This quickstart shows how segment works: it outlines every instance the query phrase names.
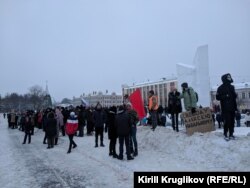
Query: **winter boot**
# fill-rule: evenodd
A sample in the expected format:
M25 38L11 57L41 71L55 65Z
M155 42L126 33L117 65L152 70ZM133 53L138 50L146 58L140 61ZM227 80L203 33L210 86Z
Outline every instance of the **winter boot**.
M121 155L120 155L116 158L119 160L123 160L123 156Z
M117 156L116 152L113 152L113 158L118 158L118 154Z
M131 156L127 156L127 160L132 160L135 159Z
M134 152L133 146L130 146L130 153L133 154ZM127 154L127 153L126 152L126 154Z
M106 147L105 146L103 143L103 141L100 146L102 147Z
M135 150L133 154L133 155L135 158L138 154L138 149L136 147Z

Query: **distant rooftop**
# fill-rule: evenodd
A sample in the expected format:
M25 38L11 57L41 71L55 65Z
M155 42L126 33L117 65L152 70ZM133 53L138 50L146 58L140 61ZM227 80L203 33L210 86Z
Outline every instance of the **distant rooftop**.
M128 88L128 87L130 88L142 86L147 85L153 85L157 83L164 82L166 82L177 81L177 77L167 77L169 78L163 77L165 78L162 78L157 81L151 81L149 80L144 82L138 83L133 83L133 85L129 85L125 84L122 85L123 88Z
M231 84L234 85L235 89L241 89L250 88L250 82L243 82L239 83L235 83ZM216 91L219 86L220 85L217 85L212 87L212 91Z

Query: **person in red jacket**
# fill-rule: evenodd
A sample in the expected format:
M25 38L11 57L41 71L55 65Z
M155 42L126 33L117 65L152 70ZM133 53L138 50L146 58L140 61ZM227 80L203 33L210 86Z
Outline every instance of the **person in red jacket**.
M71 152L72 144L74 149L75 147L76 149L77 145L74 141L73 138L75 134L78 129L78 122L77 118L75 114L75 112L71 112L69 118L67 119L66 126L66 132L69 138L70 144L69 143L69 148L67 153L71 153Z

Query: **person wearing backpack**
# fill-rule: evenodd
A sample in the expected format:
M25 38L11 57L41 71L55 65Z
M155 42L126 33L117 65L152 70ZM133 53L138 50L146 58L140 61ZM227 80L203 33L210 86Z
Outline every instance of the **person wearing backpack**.
M181 84L182 90L182 92L180 96L181 100L183 97L184 101L184 106L185 110L190 111L193 113L197 112L196 111L198 99L197 97L199 96L197 94L191 86L190 88L186 82L185 82Z

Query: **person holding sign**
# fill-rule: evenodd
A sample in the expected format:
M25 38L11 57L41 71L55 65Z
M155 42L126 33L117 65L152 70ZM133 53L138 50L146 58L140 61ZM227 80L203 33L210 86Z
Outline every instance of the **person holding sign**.
M192 87L188 87L188 84L185 82L181 84L182 89L182 93L179 97L184 99L184 104L185 110L190 111L193 113L197 112L196 111L197 104L198 98L196 93Z
M237 107L236 100L237 96L234 86L230 84L233 83L233 80L230 74L228 73L221 77L223 83L218 87L216 95L216 99L219 101L220 101L221 106L222 116L224 120L224 132L225 140L229 141L231 139L235 139L235 137L233 135L234 131L234 127L235 113L237 111ZM228 135L228 131L229 133L229 138Z

